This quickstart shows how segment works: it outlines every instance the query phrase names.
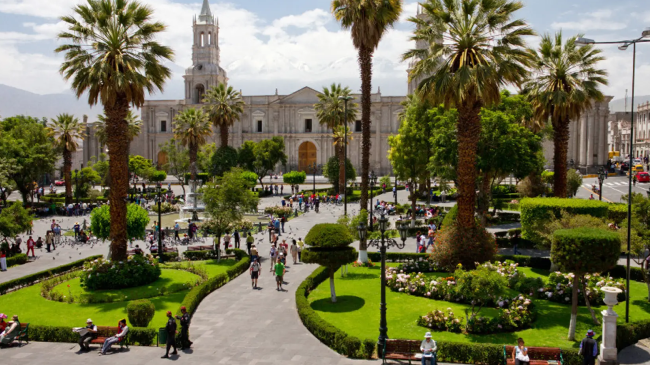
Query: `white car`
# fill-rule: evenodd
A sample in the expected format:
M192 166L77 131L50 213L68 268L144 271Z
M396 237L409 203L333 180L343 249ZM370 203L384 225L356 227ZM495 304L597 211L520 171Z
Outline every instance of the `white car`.
M639 164L642 164L642 160L637 158L638 159L634 159L633 162L633 163L635 166Z

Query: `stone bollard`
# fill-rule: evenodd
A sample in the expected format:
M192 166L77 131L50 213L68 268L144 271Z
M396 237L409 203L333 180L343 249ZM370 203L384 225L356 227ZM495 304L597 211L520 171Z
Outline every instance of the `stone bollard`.
M616 312L614 312L612 307L618 303L617 295L622 292L620 289L612 287L604 287L600 289L605 293L604 301L608 308L602 311L603 318L602 329L602 342L600 348L600 354L598 358L600 365L609 365L618 364L617 357L616 339L617 321L618 316Z

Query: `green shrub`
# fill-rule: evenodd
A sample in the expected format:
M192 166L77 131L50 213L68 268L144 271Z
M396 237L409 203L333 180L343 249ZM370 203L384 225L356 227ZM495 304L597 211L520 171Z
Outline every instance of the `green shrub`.
M29 329L29 340L41 342L52 342L75 343L79 342L79 335L76 333L71 331L69 327L42 326L30 324ZM131 327L130 325L127 338L127 342L129 345L152 346L155 342L158 330L150 328L145 328Z
M595 200L573 199L551 198L527 198L522 200L520 204L522 231L522 237L537 242L542 240L535 231L536 227L542 226L552 219L553 215L559 219L561 211L565 211L570 214L580 214L589 215L600 218L607 218L609 205L608 203Z
M464 268L473 269L476 264L492 260L498 249L496 242L495 237L479 224L475 223L474 227L458 227L455 222L450 225L443 225L444 228L437 234L437 243L435 251L432 255L434 261L444 268L450 271L454 270L458 264L462 264Z
M27 263L29 257L25 254L17 254L11 257L7 257L6 260L7 267L10 267L20 265Z
M216 258L216 252L212 250L198 251L188 251L186 250L183 254L188 260L195 261L212 259Z
M296 303L298 314L306 328L318 339L333 350L343 355L353 358L371 358L375 348L375 342L370 340L361 341L357 338L349 335L325 321L312 309L308 299L309 293L329 277L328 269L323 266L317 269L301 283L296 292Z
M157 280L161 274L161 270L158 264L152 256L135 255L129 257L128 261L113 261L105 260L101 258L84 264L84 274L80 277L82 285L91 290L112 289L116 289L136 287L148 284Z
M32 274L16 279L7 281L3 283L0 283L0 294L4 294L11 290L29 286L42 279L51 277L55 275L76 269L82 267L86 261L92 261L103 257L103 255L97 255L76 261L50 269Z
M626 324L621 324L617 326L617 333L616 344L618 349L623 349L629 346L636 344L639 340L644 339L650 337L650 320L645 320Z
M615 223L618 225L627 218L628 210L628 206L625 204L608 204L608 211L607 216L608 222L610 221Z
M456 218L458 214L458 206L454 205L451 209L445 216L441 224L441 227L448 227L452 225L456 220Z
M349 231L346 226L339 224L315 224L310 230L306 236L304 241L308 246L323 248L334 248L347 246L353 242L354 238Z
M150 221L147 210L136 204L128 204L127 209L127 238L134 238L143 239L145 235L145 230ZM91 225L91 229L94 235L101 239L108 239L110 232L110 205L104 205L101 207L97 208L92 211L90 217Z
M602 229L584 228L579 228L558 230L554 232L551 254L554 263L558 264L566 272L572 272L578 275L589 273L599 273L610 270L616 266L620 253L620 236L615 232Z
M303 184L305 181L307 176L305 172L291 171L292 172L285 173L283 176L283 182L292 185L296 185Z
M126 308L129 322L134 326L139 327L148 327L150 321L152 320L155 313L155 306L150 300L146 299L142 299L138 300L129 301Z

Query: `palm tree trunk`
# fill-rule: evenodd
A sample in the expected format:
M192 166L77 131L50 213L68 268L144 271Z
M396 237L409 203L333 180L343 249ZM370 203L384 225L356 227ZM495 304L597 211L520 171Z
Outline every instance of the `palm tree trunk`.
M227 125L225 124L220 124L219 128L220 128L221 147L225 147L228 146L229 140L229 129Z
M110 162L109 166L110 182L110 221L111 259L115 261L124 261L127 257L127 205L126 200L128 192L128 163L127 165L129 139L128 134L128 124L125 119L129 109L129 104L124 95L118 95L115 103L111 105L105 105L104 108L107 118L106 125L106 131L109 138L107 142Z
M474 215L476 203L476 182L477 178L476 161L476 156L481 129L479 113L481 108L480 102L474 98L469 97L465 103L459 108L458 131L458 166L457 170L458 188L458 207L457 226L465 228L474 227L475 221Z
M359 57L358 61L360 66L361 74L361 88L362 94L361 98L362 122L362 161L361 188L360 209L368 209L368 187L369 183L368 179L370 167L370 159L371 135L371 122L370 118L371 108L372 58L372 50L364 47L359 48Z
M72 155L70 151L64 148L63 153L64 172L65 188L65 202L66 206L72 203L72 188L71 173Z
M337 145L337 153L339 161L339 183L338 190L339 194L344 194L344 190L346 185L345 179L346 163L344 154L344 150L345 146L341 144Z
M554 133L553 137L554 147L554 197L566 198L567 192L567 157L568 143L570 135L569 126L570 121L560 120L553 124Z

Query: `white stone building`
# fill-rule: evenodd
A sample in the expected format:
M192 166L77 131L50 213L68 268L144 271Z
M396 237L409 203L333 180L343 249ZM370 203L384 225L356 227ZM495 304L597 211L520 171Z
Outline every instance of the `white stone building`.
M634 118L636 122L635 127L635 139L634 143L635 157L650 157L650 102L638 105Z

